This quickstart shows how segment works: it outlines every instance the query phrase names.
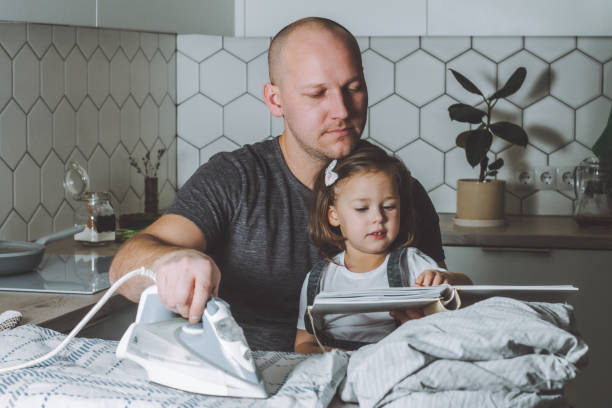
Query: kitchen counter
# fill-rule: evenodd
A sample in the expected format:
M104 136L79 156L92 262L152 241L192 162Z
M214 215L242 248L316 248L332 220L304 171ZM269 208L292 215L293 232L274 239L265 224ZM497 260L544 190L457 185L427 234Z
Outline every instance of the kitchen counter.
M453 221L455 214L440 213L440 226L443 245L452 246L508 247L523 248L596 249L612 249L612 227L594 227L580 228L571 216L506 216L507 224L501 227L478 228L462 227L456 226Z
M7 310L17 310L23 314L21 324L30 323L65 333L69 332L103 295L105 290L92 295L15 292L4 292L0 292L0 312ZM104 246L90 247L75 243L72 237L46 244L46 253L62 254L101 255L107 256L114 255L119 246L116 242ZM109 300L93 318L89 325L95 324L114 312L134 304L120 295L114 295Z
M457 227L453 222L454 214L443 213L439 214L443 246L468 246L491 247L596 249L612 249L612 228L593 227L580 229L571 216L508 216L506 225L502 227L484 228ZM105 292L104 291L91 295L82 295L12 292L2 292L0 299L0 312L6 310L19 310L23 315L22 323L31 323L62 332L69 332ZM46 250L49 253L113 255L119 247L118 243L97 247L87 247L74 242L71 238L49 243ZM120 295L114 295L94 318L93 323L105 318L114 312L135 305Z

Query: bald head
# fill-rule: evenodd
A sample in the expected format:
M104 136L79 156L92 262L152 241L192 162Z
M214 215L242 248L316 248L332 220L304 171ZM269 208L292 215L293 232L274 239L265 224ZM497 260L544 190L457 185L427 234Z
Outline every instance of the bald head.
M361 56L358 44L354 36L345 28L341 25L329 19L318 17L308 17L296 21L281 29L272 40L269 49L268 58L270 82L275 85L280 83L284 70L285 61L283 60L284 50L298 32L309 31L323 31L332 35L336 38L344 42L349 50L361 61Z

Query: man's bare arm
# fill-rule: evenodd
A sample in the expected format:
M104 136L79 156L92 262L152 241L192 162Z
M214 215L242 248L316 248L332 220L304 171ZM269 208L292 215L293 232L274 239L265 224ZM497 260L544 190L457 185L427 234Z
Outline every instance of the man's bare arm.
M130 271L143 266L153 269L156 273L158 290L162 302L170 309L194 321L199 320L208 296L217 292L221 273L210 257L203 253L206 249L206 241L200 229L191 221L179 215L164 215L142 232L125 242L114 257L110 270L110 280L114 282ZM132 301L137 302L142 291L152 283L148 278L136 277L123 284L119 292Z

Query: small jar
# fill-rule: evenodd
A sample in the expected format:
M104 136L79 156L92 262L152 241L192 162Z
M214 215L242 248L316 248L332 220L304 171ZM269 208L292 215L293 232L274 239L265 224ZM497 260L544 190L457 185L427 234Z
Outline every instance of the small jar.
M89 192L89 177L86 170L76 162L70 162L67 167L64 178L64 190L76 201L75 220L75 226L83 226L84 230L74 235L75 240L85 244L97 245L115 241L116 221L116 217L115 212L110 202L111 196L109 192Z
M115 241L116 221L115 212L110 202L111 196L109 192L86 192L78 201L79 204L75 212L75 225L84 225L84 230L74 235L75 240L85 244L97 245Z

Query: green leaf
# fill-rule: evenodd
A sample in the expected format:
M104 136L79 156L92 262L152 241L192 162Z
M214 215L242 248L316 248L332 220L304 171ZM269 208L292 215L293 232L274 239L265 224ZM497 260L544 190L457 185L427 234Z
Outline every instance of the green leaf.
M475 124L478 124L482 122L482 118L487 114L483 111L466 104L459 103L451 105L448 109L451 120L456 120L460 122Z
M497 136L513 144L525 147L528 142L528 138L526 132L519 126L515 124L508 122L502 121L490 125L489 127L492 132Z
M480 90L468 79L464 76L458 72L452 69L450 69L451 72L459 83L463 86L462 87L472 93L479 95L484 96Z
M489 164L488 169L493 171L494 170L499 170L504 164L504 162L502 158L497 158L493 163Z
M487 129L477 129L470 132L467 136L465 147L468 163L473 167L479 164L490 148L492 141L492 135Z
M504 86L489 97L489 100L504 98L513 94L521 87L523 83L526 76L526 69L523 67L518 67L508 80Z
M458 147L465 148L466 141L467 139L467 135L472 132L472 130L468 130L461 133L456 137L456 144Z
M593 146L592 150L601 161L604 158L612 158L612 108L611 110L608 119L607 125L598 139Z

